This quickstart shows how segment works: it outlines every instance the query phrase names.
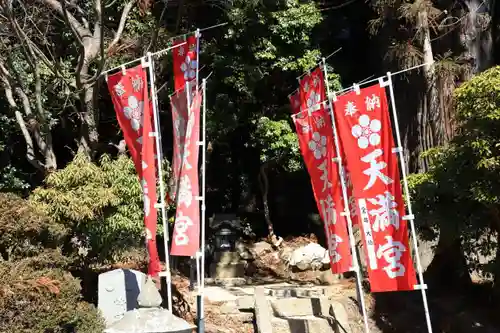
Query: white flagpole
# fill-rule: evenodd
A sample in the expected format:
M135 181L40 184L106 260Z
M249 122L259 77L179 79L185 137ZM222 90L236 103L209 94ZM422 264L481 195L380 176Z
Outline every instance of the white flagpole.
M196 55L197 59L196 66L196 91L198 91L199 85L199 61L200 57L199 54L200 46L200 42L201 34L199 29L197 29L195 33L196 41Z
M154 63L151 52L147 52L148 59L151 89L151 94L153 109L153 115L155 127L155 132L149 135L155 135L157 152L157 163L158 177L160 188L160 203L155 203L155 208L160 208L161 210L164 238L165 262L165 272L160 272L160 276L165 276L168 296L168 311L172 313L172 293L171 282L170 259L168 247L169 240L168 223L168 219L166 210L165 195L165 188L162 175L162 165L163 155L161 141L161 131L159 117L158 104L156 92L154 70Z
M426 292L427 286L424 282L423 272L420 260L417 237L414 222L414 214L413 216L411 201L407 179L406 166L403 152L403 148L400 135L399 128L395 98L392 80L392 76L391 72L387 72L387 82L383 82L383 79L379 80L382 87L389 86L390 99L391 101L394 125L396 133L396 138L398 147L396 149L399 155L399 159L400 163L403 180L403 184L408 211L408 215L404 216L403 219L409 221L412 235L412 241L415 253L417 268L420 284L415 286L415 289L420 289L421 291L428 333L432 333L432 327ZM407 70L414 69L411 68Z
M206 78L202 80L202 96L203 100L202 119L202 140L200 144L202 148L202 175L201 198L201 229L200 264L201 268L200 279L200 284L198 287L199 294L198 317L198 333L204 333L205 329L204 314L204 285L205 281L204 277L205 271L205 233L206 211Z
M362 284L362 276L360 271L360 267L358 259L355 240L353 230L346 185L345 176L339 144L337 129L333 109L332 96L330 93L326 63L326 58L322 58L322 62L324 74L324 80L326 84L327 94L329 102L330 113L332 124L333 134L336 152L336 161L338 165L338 175L340 179L344 206L344 212L340 214L346 217L348 230L349 234L351 251L353 263L353 269L356 275L357 288L357 292L363 316L365 329L366 333L370 332L369 328L368 319L364 297L364 294Z

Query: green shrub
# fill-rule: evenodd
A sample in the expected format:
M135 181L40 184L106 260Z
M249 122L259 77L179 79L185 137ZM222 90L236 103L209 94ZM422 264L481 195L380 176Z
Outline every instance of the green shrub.
M98 333L104 330L104 322L97 309L92 305L81 301L79 281L66 272L58 268L49 269L40 267L32 268L32 260L20 260L20 261L0 263L0 274L2 278L0 284L0 332L5 333L88 333Z
M133 162L127 156L121 156L114 160L107 156L102 157L99 165L91 162L84 155L77 155L74 160L63 169L49 175L45 181L45 186L35 189L30 198L31 203L55 220L65 225L73 231L73 242L79 249L79 254L89 260L105 261L109 259L117 259L125 248L143 247L142 237L143 229L143 212L142 193Z
M15 195L6 193L0 193L0 254L3 260L12 261L21 258L38 255L47 249L56 249L62 245L69 232L69 230L62 225L50 219L44 214L33 207L25 200Z
M143 198L142 192L133 162L129 157L122 155L113 160L105 154L97 164L92 162L85 156L78 154L73 161L64 168L49 175L45 181L45 185L34 190L30 198L31 203L53 219L72 230L72 244L77 248L80 258L85 259L86 263L108 263L127 260L137 256L144 257L145 253L144 249ZM159 226L158 233L163 230Z

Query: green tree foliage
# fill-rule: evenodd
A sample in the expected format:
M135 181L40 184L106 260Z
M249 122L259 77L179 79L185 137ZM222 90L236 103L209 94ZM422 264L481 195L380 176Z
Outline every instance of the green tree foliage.
M460 239L462 248L472 267L494 275L495 279L500 279L500 260L498 243L500 232L500 150L500 134L498 130L500 126L500 67L495 67L476 76L464 84L455 91L456 115L459 126L459 132L448 146L427 151L433 162L429 171L424 174L412 176L411 181L413 195L420 218L434 229L439 229L441 237L446 237L452 240ZM491 256L496 259L485 264L480 264L479 257Z
M102 157L99 164L92 163L84 154L78 154L74 160L67 167L52 174L45 180L45 186L37 188L30 197L30 201L49 216L71 229L74 237L74 243L80 247L80 253L88 259L96 259L103 261L110 259L123 259L125 249L131 250L143 247L143 196L134 165L129 157L123 156L113 159L106 155Z

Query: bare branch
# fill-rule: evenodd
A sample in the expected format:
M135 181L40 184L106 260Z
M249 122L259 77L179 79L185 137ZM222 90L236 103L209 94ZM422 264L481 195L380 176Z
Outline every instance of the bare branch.
M71 29L74 34L76 39L81 43L82 43L83 38L87 37L91 37L91 32L82 25L72 14L68 12L66 8L66 4L65 0L58 1L56 0L38 0L52 9L62 16L66 20L68 25Z
M107 52L113 48L119 41L123 33L126 22L129 14L133 6L136 2L136 0L132 0L125 4L125 5L122 11L122 13L117 31L114 38L110 44L109 45L106 51Z
M10 81L11 75L0 61L0 77L3 83L4 92L10 107L14 110L16 120L19 125L22 134L26 144L26 157L30 164L31 164L36 168L41 170L45 168L36 157L35 152L34 144L22 114L17 110L17 105L13 95L13 90Z

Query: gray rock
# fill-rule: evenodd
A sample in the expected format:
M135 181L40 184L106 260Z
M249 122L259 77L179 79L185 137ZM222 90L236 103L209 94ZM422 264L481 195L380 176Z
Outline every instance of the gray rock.
M291 257L289 263L290 266L298 268L300 270L310 270L308 269L318 270L322 268L326 263L329 263L329 258L328 251L320 245L315 243L310 243L305 246L297 249L292 252Z
M143 273L138 271L126 269L117 269L100 274L98 278L98 307L104 318L107 326L121 319L127 311L133 310L138 308L138 304L137 299L140 293L141 288L147 276Z
M272 245L264 241L262 241L253 244L250 249L253 253L255 257L259 257L262 255L273 251Z
M135 310L128 311L121 320L112 325L103 332L108 333L170 333L191 333L195 327L184 320L175 316L166 309L158 308L143 308Z
M141 289L141 291L138 297L137 302L140 307L158 307L162 304L162 299L160 294L154 282L151 277L147 277L145 282Z

